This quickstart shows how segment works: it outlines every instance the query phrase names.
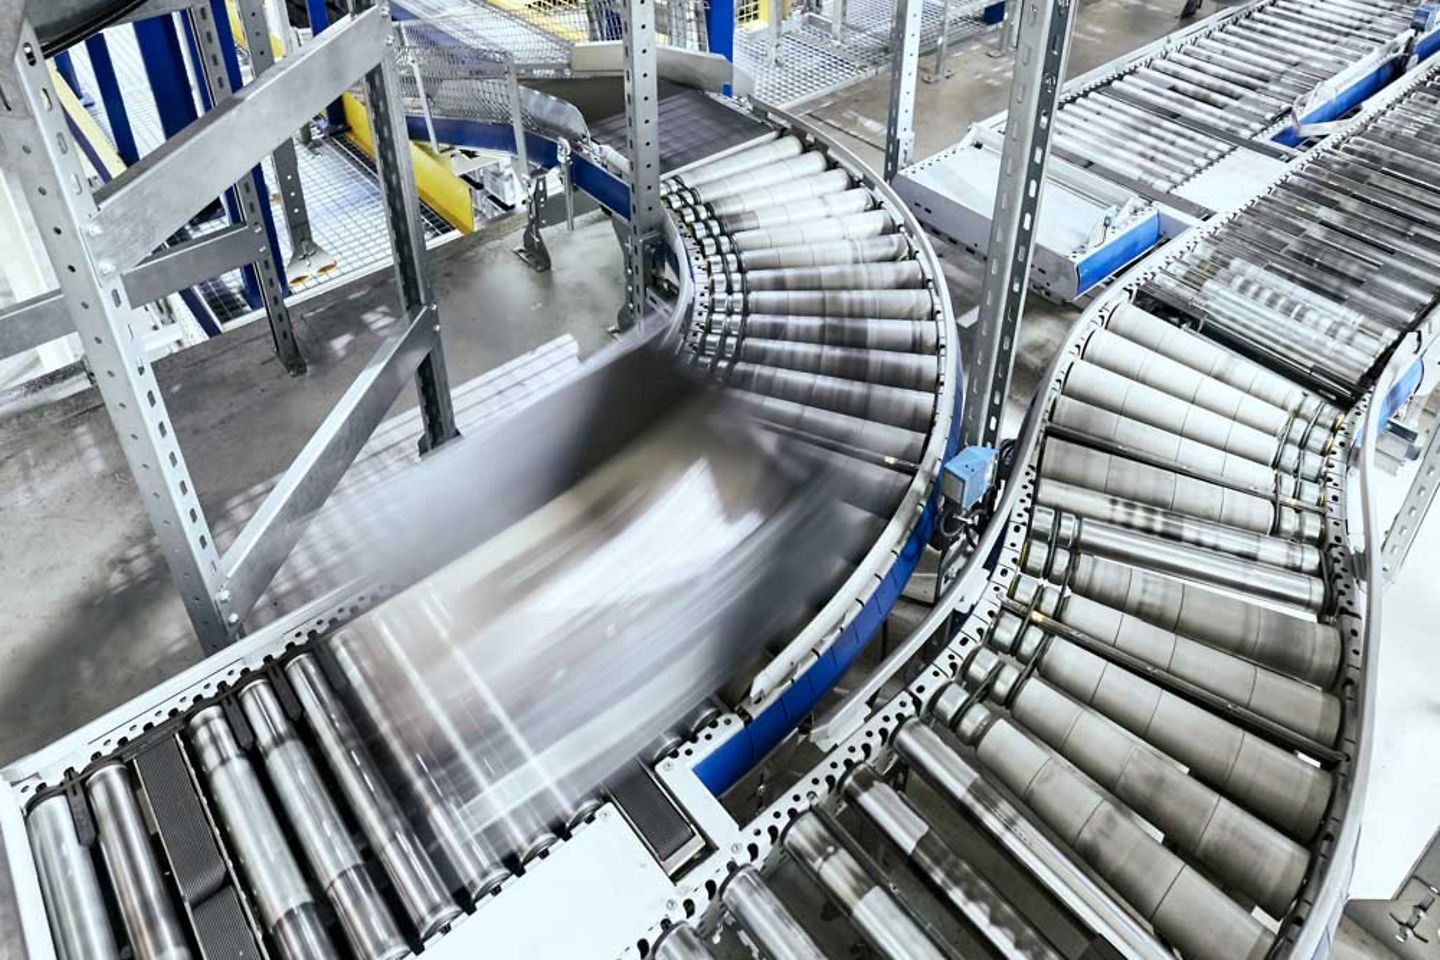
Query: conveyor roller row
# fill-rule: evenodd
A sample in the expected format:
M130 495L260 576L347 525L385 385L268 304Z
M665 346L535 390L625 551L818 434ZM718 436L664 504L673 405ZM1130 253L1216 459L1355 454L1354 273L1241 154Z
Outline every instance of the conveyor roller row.
M1410 26L1412 8L1408 4L1362 0L1278 0L1254 4L1213 29L1203 30L1066 100L1058 111L1055 149L1069 158L1118 175L1162 193L1171 192L1251 138L1256 138L1289 116L1295 104L1382 49Z

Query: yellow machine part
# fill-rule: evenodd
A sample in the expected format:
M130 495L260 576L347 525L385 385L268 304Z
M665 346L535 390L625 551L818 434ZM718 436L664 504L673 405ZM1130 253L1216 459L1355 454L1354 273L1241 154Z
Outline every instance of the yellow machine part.
M448 169L447 165L427 149L412 142L409 147L420 199L438 213L454 228L464 233L473 232L475 228L474 215L469 186ZM349 94L343 94L341 99L351 139L373 158L374 152L367 111L359 101ZM233 36L242 47L246 45L238 10L233 0L226 1ZM271 43L277 58L283 55L283 46L279 38L271 34Z

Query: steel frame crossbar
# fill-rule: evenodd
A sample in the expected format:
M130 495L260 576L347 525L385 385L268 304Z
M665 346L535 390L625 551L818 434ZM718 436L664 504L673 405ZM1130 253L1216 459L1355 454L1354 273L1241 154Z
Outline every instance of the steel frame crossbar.
M62 331L65 319L78 332L117 436L203 650L213 652L238 638L247 614L408 379L416 380L424 429L422 452L457 436L419 217L418 200L391 47L388 8L367 0L352 0L352 12L311 43L228 97L111 183L92 192L35 32L24 16L26 0L0 0L0 159L18 178L59 281L59 289L0 312L0 347ZM153 254L189 217L239 181L246 181L260 159L362 76L375 142L375 159L387 214L404 326L386 342L320 427L229 550L221 554L204 515L139 330L138 305L214 270L255 259L264 227L258 215L241 225ZM207 3L193 8L199 42L213 94L230 92Z

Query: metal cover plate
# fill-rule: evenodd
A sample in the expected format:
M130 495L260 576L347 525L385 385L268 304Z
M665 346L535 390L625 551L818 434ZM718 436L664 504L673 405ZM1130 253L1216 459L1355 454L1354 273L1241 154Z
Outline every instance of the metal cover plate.
M619 812L609 803L599 810L594 821L505 888L498 900L490 902L425 951L430 960L470 960L476 956L523 957L527 960L570 960L584 956L617 956L634 944L666 909L666 902L676 897L676 889Z

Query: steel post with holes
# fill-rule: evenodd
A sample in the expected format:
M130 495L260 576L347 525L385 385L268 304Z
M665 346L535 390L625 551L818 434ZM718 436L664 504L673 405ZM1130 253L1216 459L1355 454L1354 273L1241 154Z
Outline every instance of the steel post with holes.
M435 303L424 236L419 219L418 190L413 172L405 116L400 104L394 53L388 53L365 76L365 92L374 145L374 158L387 216L402 312L406 317L428 308L435 335L425 358L417 365L416 378L424 429L419 445L422 454L457 436L441 338L439 316ZM351 10L357 14L376 5L374 0L351 0Z
M891 41L892 65L891 94L888 114L883 177L887 183L892 183L901 168L909 163L914 144L914 108L919 61L923 6L923 0L898 0Z
M940 27L934 55L934 62L931 73L925 77L927 83L938 83L952 75L947 67L950 19L951 9L951 0L942 0L940 19Z
M975 389L975 401L965 406L962 440L967 445L994 446L998 438L1027 289L1033 251L1035 225L1049 153L1053 117L1068 59L1073 24L1074 0L1022 0L1013 12L1021 18L1011 97L989 239L986 268L973 343L966 360L965 381Z
M335 269L336 259L314 241L300 175L293 137L280 143L271 154L272 161L291 247L291 256L286 265L286 280L292 284ZM264 0L238 0L238 11L254 76L260 77L275 64L270 25L266 16Z
M268 220L269 206L268 197L263 191L263 181L257 167L238 180L233 188L241 222L255 230L258 242L263 245L262 254L253 264L277 356L288 372L297 375L305 372L306 364L294 335L290 314L284 300L285 290L279 270L278 246ZM200 59L205 101L212 111L222 107L238 85L227 66L227 60L234 55L232 50L227 53L223 39L229 36L229 21L218 19L224 11L223 3L218 0L196 4L190 11L190 27Z
M1398 512L1384 538L1381 550L1382 574L1387 582L1393 581L1400 571L1416 536L1430 510L1440 483L1440 421L1436 422L1417 465L1417 470Z
M623 48L624 52L624 86L627 132L628 183L630 196L629 226L626 249L626 303L621 315L621 329L628 329L642 320L654 249L661 235L664 216L659 198L660 174L658 108L658 61L653 0L626 0L622 5L625 12Z
M85 350L123 451L202 646L209 652L229 642L238 623L228 623L217 596L219 557L171 423L162 393L137 332L142 322L127 295L122 272L112 264L98 264L83 239L98 208L84 177L79 150L74 148L36 36L15 0L0 1L0 47L6 59L0 63L0 151L6 168L18 175L59 282L59 288Z

